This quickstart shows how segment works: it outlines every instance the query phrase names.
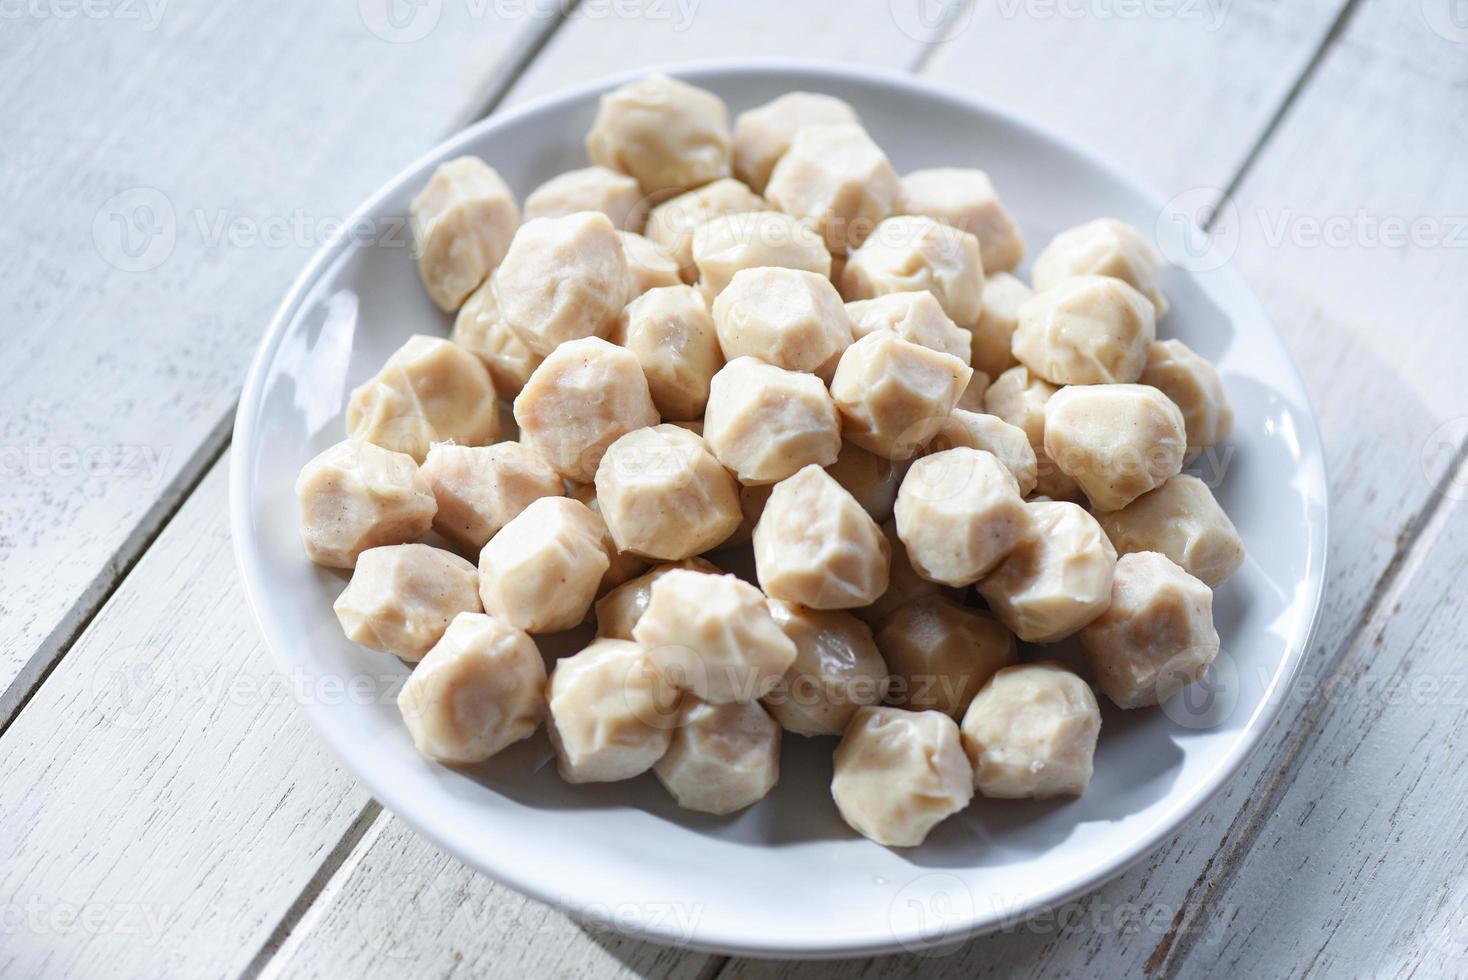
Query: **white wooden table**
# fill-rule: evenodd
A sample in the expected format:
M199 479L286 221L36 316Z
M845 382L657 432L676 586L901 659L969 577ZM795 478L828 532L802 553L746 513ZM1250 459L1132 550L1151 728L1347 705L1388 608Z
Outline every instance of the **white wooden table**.
M557 0L172 0L31 0L0 6L0 127L5 219L0 222L0 962L0 977L741 976L831 974L832 964L764 963L658 948L587 928L475 875L414 836L355 785L309 732L262 648L237 583L225 518L230 422L242 371L274 308L316 244L379 183L445 135L482 114L603 73L664 61L757 54L831 59L912 70L1004 105L1085 142L1168 197L1232 202L1217 223L1237 265L1273 312L1308 380L1329 454L1333 517L1326 611L1297 696L1247 770L1194 821L1141 865L1071 906L935 958L892 957L839 967L862 976L1468 976L1468 667L1464 657L1468 524L1468 19L1459 0L585 0L578 9Z

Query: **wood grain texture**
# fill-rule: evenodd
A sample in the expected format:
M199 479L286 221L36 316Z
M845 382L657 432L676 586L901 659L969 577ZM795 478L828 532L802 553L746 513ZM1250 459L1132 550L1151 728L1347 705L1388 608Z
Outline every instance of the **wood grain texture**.
M0 225L0 319L6 323L7 354L0 367L0 722L9 716L222 447L245 366L277 305L309 256L376 186L457 125L502 81L501 71L545 26L543 17L498 21L448 3L425 39L397 44L427 25L408 21L399 32L362 16L374 3L146 3L84 5L108 16L82 16L76 5L18 5L0 34L0 131L6 132L7 217Z
M573 15L517 83L506 101L510 104L607 75L665 63L717 58L785 57L837 61L895 69L910 69L931 53L934 39L943 37L943 24L965 15L966 4L957 0L895 0L872 3L851 3L844 0L803 0L797 3L738 0L687 0L686 8L666 4L672 15L666 18ZM605 4L582 5L588 11L605 9ZM649 5L632 4L632 10L649 9Z
M1229 873L1209 894L1211 928L1206 942L1193 942L1177 971L1180 975L1440 977L1468 976L1468 814L1461 805L1468 778L1461 747L1468 724L1468 673L1462 654L1462 639L1468 629L1468 606L1462 602L1462 583L1468 573L1468 506L1456 499L1442 508L1423 532L1410 560L1354 642L1341 655L1331 682L1320 686L1310 696L1315 712L1288 779L1259 816L1248 850L1232 857Z
M1317 49L1345 0L1314 0L1284 4L1261 0L1159 0L1155 3L1057 2L1050 0L993 0L976 4L933 55L927 75L975 93L1020 116L1091 147L1124 171L1168 197L1197 186L1223 187L1239 167Z
M607 978L614 977L697 978L708 958L621 937L608 929L619 910L606 909L597 928L575 924L558 910L526 898L475 873L422 839L386 812L382 814L276 956L260 975L261 980L296 978L398 978L405 975L428 976Z
M226 519L226 465L217 465L0 741L0 890L7 911L0 946L0 975L11 977L234 977L244 969L324 859L345 835L370 799L335 763L293 703L291 686L263 649L236 578Z

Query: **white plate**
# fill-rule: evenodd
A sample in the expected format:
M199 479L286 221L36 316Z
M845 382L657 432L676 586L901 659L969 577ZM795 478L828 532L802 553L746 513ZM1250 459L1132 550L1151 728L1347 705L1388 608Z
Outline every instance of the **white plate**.
M1238 770L1278 713L1305 652L1320 598L1326 535L1326 489L1320 445L1302 382L1259 303L1228 266L1194 274L1170 267L1163 283L1173 308L1158 327L1220 365L1237 417L1219 497L1247 543L1248 561L1217 594L1215 612L1224 650L1209 699L1177 698L1167 710L1105 711L1093 782L1080 800L1039 804L982 800L942 824L919 849L891 851L858 837L841 822L829 795L831 739L786 738L781 782L766 800L739 814L719 820L679 811L651 774L621 785L569 786L557 778L543 734L514 748L472 775L431 764L415 753L392 700L406 666L345 641L330 607L345 579L307 563L299 541L293 482L303 462L342 437L344 399L412 332L447 334L451 322L433 307L419 283L405 231L394 236L395 220L441 160L467 153L483 156L521 197L551 174L586 164L581 143L600 95L628 75L493 116L451 139L400 174L370 200L347 226L375 228L386 241L375 247L348 240L324 250L303 273L268 332L246 380L235 429L231 478L232 531L246 590L269 646L296 686L311 723L380 802L436 844L501 882L585 918L653 939L723 952L781 956L855 955L929 946L988 931L1085 892L1164 841ZM1032 254L1061 228L1109 215L1152 231L1163 208L1154 198L1074 146L962 95L904 76L838 67L746 62L667 69L724 97L734 113L793 89L825 91L850 101L900 172L936 165L985 167L1022 225Z

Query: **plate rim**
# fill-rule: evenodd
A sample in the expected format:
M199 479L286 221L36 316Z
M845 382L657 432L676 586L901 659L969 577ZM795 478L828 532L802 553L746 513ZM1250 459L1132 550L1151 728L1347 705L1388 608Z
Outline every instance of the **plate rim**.
M1154 829L1084 875L1058 885L1001 914L982 912L930 935L893 929L866 942L826 945L758 939L696 925L684 936L620 915L615 926L619 933L666 946L709 953L784 959L853 958L952 946L984 936L1032 913L1070 902L1124 873L1171 838L1232 782L1277 722L1314 644L1323 612L1324 586L1328 576L1330 508L1328 477L1318 419L1298 367L1275 322L1235 268L1221 271L1255 306L1261 320L1278 342L1299 403L1301 457L1319 491L1320 521L1306 527L1307 624L1269 682L1259 708L1226 756L1201 781L1204 788L1182 799L1154 824ZM817 81L834 79L892 87L919 98L939 98L988 115L1077 156L1162 212L1165 204L1156 193L1086 145L956 87L901 71L825 60L755 57L710 59L650 65L601 77L531 99L522 105L494 113L446 137L388 178L345 220L344 227L355 227L429 162L446 160L484 132L658 72L692 82L709 75L780 73ZM292 666L262 609L266 584L261 558L250 531L250 453L241 450L256 443L255 427L266 371L302 304L326 270L355 244L348 235L319 247L285 295L247 368L232 428L229 474L229 521L236 568L249 608L276 668L288 672ZM328 720L325 706L293 698L339 763L387 810L435 846L481 874L583 922L604 927L593 906L486 863L458 848L399 802L397 794L356 764Z

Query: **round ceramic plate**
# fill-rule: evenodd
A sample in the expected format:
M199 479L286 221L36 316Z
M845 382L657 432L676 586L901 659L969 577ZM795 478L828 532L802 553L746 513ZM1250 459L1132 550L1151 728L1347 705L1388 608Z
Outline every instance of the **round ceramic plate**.
M416 754L393 701L407 666L345 640L331 608L346 578L308 563L300 545L293 483L301 464L342 437L345 398L412 333L447 334L452 322L432 305L420 284L402 215L438 163L461 154L480 155L501 173L520 198L550 175L587 164L582 144L602 92L632 78L627 75L492 116L451 139L394 178L347 223L348 235L316 257L289 294L249 370L235 428L231 480L232 528L245 587L270 649L292 680L312 725L378 800L438 846L500 881L582 918L656 940L723 952L781 956L857 955L945 944L995 928L1094 888L1170 836L1238 770L1278 713L1305 652L1320 598L1326 535L1326 489L1319 439L1301 380L1263 309L1234 272L1205 255L1164 272L1171 310L1159 324L1159 337L1177 337L1219 365L1237 416L1232 438L1190 467L1210 482L1244 538L1249 559L1217 593L1214 613L1224 649L1211 676L1158 710L1105 710L1093 780L1083 797L1065 802L976 801L914 849L890 850L857 836L841 821L830 796L832 739L785 738L780 784L760 804L723 819L680 811L651 774L624 783L574 786L560 781L543 731L471 772L437 766ZM962 95L903 76L840 67L746 62L666 69L723 97L734 114L794 89L829 92L850 102L900 172L943 164L989 171L1035 254L1057 231L1105 215L1165 233L1160 202L1075 146ZM556 636L541 643L549 656L572 652L575 640Z

